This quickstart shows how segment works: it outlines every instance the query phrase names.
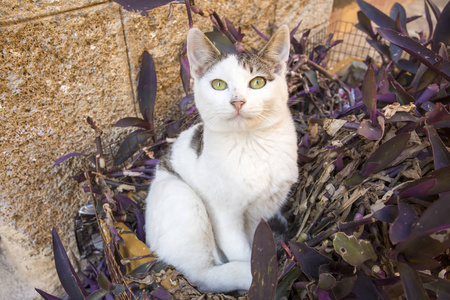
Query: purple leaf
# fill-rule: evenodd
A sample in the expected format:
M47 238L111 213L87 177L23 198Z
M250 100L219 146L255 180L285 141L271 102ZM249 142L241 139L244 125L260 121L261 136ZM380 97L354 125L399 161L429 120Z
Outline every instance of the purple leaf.
M54 166L61 164L63 162L69 158L75 156L79 156L84 155L84 154L76 152L71 152L73 153L69 153L59 158L54 164Z
M241 33L241 28L236 29L234 25L226 18L224 18L224 20L228 29L228 31L237 42L242 42L242 40L245 35Z
M378 290L374 284L374 283L371 278L361 271L357 271L357 278L352 290L354 294L355 294L357 299L372 300L376 300L383 299L382 295L382 291Z
M257 33L259 35L265 40L268 41L271 39L265 35L254 26L252 24L251 26Z
M447 223L438 227L412 235L407 239L396 246L393 254L397 259L399 261L406 262L415 269L422 270L434 269L439 267L440 263L433 258L441 254L450 247L450 223Z
M123 239L117 231L113 224L108 226L108 227L112 237L111 243L117 244L117 243L121 245L121 246L125 246L125 243Z
M115 2L119 4L125 9L129 11L138 11L144 16L148 15L148 12L153 9L160 6L166 5L170 3L184 3L184 1L178 0L114 0Z
M413 74L415 74L418 70L420 64L419 63L414 61L410 58L409 60L401 58L396 62L396 63L399 68L404 69L404 70ZM391 46L393 45L391 42Z
M366 170L370 163L378 163L377 167L371 173L376 173L382 170L388 166L394 159L398 157L405 148L410 138L410 133L401 133L380 145L376 151L372 154L363 166L362 170Z
M374 23L381 27L388 28L394 30L398 29L396 27L395 21L372 5L362 0L357 0L357 3L360 8L368 18L372 20Z
M446 60L448 61L449 59L446 46L445 44L441 43L440 47L439 52L438 54Z
M120 205L123 211L129 208L130 207L137 207L137 203L132 200L128 197L123 195L117 194L114 197L114 198Z
M80 173L76 175L71 176L70 178L74 179L75 180L79 183L81 183L85 181L87 179L85 173L83 172L84 173Z
M375 38L375 34L370 20L364 12L358 10L357 15L359 23L354 26L368 35L373 39Z
M436 179L432 178L427 180L422 180L420 179L410 184L403 190L399 193L399 197L403 198L414 197L418 197L427 195L431 188L435 186L436 182Z
M401 31L405 30L405 32L403 33L407 34L406 29L406 12L404 8L401 4L397 3L395 3L392 7L390 11L390 17L394 20L398 20L399 26L397 26L397 29Z
M418 42L403 34L397 32L393 30L386 28L379 28L377 29L383 38L384 38L395 44L427 66L442 75L446 79L450 81L450 63L446 60L429 49L425 47ZM436 65L442 63L442 67L440 68Z
M375 72L372 64L369 64L368 68L365 75L363 82L362 91L363 102L367 109L371 118L372 124L375 128L378 124L377 120L376 105L376 85Z
M334 299L330 297L328 292L319 288L315 292L319 300L332 300Z
M153 112L156 99L157 85L157 80L154 62L152 56L146 51L144 51L141 65L141 69L139 77L138 86L137 91L140 111L145 121L149 122L153 122Z
M331 260L325 256L321 254L314 249L308 246L304 243L295 242L293 241L289 241L289 245L293 255L304 273L314 278L318 279L319 275L318 271L320 266L331 262Z
M158 298L156 299L165 300L172 300L174 299L172 295L164 288L162 286L158 286L158 288L154 290L150 293L152 296Z
M395 103L397 98L395 93L383 93L385 94L380 94L376 95L377 102L378 101L388 103Z
M389 61L391 59L390 55L390 51L389 46L382 42L377 40L366 39L367 42L377 51L378 51L381 56L384 57L388 58Z
M389 49L390 49L390 53L392 58L395 63L398 63L401 58L403 51L403 50L394 44L390 44Z
M363 120L363 121L360 125L357 130L357 133L371 140L379 140L383 135L384 131L381 125L377 123L374 127L372 121L368 120Z
M433 51L438 52L440 47L440 43L442 43L446 45L448 45L450 40L450 2L447 2L447 3L439 17L436 24L435 29L432 40L433 40Z
M394 221L398 216L398 207L395 205L387 205L374 213L371 218L374 218L383 222L389 223L393 223Z
M416 123L418 122L418 118L406 112L405 112L399 111L401 112L398 112L393 116L389 119L388 118L387 122L412 122Z
M450 178L450 166L447 166L434 171L427 175L414 181L407 184L399 190L399 196L402 198L413 197L411 196L418 197L427 196L439 194L445 192L450 191L450 181L447 179Z
M431 15L429 11L428 5L426 1L424 1L425 12L426 18L428 25L429 32L428 39L431 39L433 34L433 23L431 17Z
M409 300L419 300L428 299L427 294L417 273L417 271L412 268L407 264L399 262L397 265L398 272L399 270L401 280L406 297Z
M426 125L424 128L426 132L432 146L434 161L435 170L441 169L441 168L445 167L450 166L450 152L449 152L434 128L430 125Z
M337 157L334 163L336 170L337 171L339 172L340 171L344 168L343 156L341 152Z
M269 299L275 299L277 283L278 267L277 256L273 234L267 222L262 219L255 232L252 248L251 263L251 270L253 278L251 286L248 293L248 300Z
M132 117L125 117L116 122L115 127L133 127L131 126L139 127L144 129L151 130L151 123L148 122L140 118Z
M151 160L146 160L144 163L144 165L151 166L156 166L158 164L159 160L160 159L149 159Z
M60 239L54 226L52 229L52 240L54 257L56 270L61 284L68 295L74 300L84 300L88 294L84 288L69 259Z
M194 98L194 94L189 94L188 96L183 98L180 102L180 108L183 110L185 110L188 103L192 101Z
M311 31L312 30L308 29L302 35L302 37L299 43L299 46L301 51L298 53L304 54L307 41Z
M441 13L439 9L432 0L426 0L427 3L431 8L436 19L437 21L439 18Z
M415 102L415 99L407 92L405 90L393 77L390 73L388 76L388 78L389 80L395 89L400 104L404 105L408 105Z
M446 224L450 222L449 218L450 214L450 196L447 192L447 194L441 194L440 198L436 201L431 204L422 214L412 229L411 234L415 235L416 234L422 233Z
M412 226L418 218L417 213L408 205L402 201L398 199L398 216L392 224L389 231L389 235L391 240L394 244L403 241L408 238L410 234Z
M430 100L430 99L436 95L439 90L439 88L437 84L433 84L429 85L427 83L427 87L417 99L415 103L416 106ZM427 72L423 75L425 76L427 73Z
M302 21L300 21L296 27L291 31L290 36L291 41L297 31Z
M189 95L190 77L190 68L188 59L186 54L182 54L181 56L180 54L180 75L182 82L184 91L187 97Z
M119 165L123 163L135 153L139 148L139 146L149 139L152 135L148 132L140 129L133 132L127 136L121 144L118 151L114 157L114 164Z
M37 288L34 289L46 300L62 300L62 299L47 293Z
M433 124L441 122L450 120L450 113L445 107L442 103L438 102L433 110L427 113L426 114L426 123L429 124Z
M411 17L407 17L406 22L409 23L416 20L417 19L421 18L423 16L419 15L418 15Z
M88 116L86 119L87 123L88 123L94 131L95 129L96 131L97 127L95 123L92 118Z
M136 235L138 239L145 243L145 229L144 231L145 225L145 220L143 216L138 208L137 208L133 210L137 220L136 231Z

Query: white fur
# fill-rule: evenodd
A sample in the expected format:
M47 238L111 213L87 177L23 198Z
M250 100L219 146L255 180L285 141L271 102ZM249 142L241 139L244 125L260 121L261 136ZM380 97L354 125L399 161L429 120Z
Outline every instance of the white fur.
M249 289L252 279L250 267L251 247L254 232L261 218L268 219L278 212L284 202L291 186L297 179L297 140L294 126L287 104L287 88L283 70L262 88L257 90L249 89L248 82L259 74L251 74L240 66L236 57L231 55L221 61L202 76L194 75L195 84L194 89L196 104L204 122L204 147L199 158L191 145L192 137L198 125L182 132L172 147L171 164L177 175L159 167L147 198L146 225L147 244L162 260L174 266L203 291L224 292ZM218 78L224 80L229 85L222 92L211 88L211 81ZM247 101L239 112L229 102L236 98ZM226 255L228 261L222 261L218 248Z

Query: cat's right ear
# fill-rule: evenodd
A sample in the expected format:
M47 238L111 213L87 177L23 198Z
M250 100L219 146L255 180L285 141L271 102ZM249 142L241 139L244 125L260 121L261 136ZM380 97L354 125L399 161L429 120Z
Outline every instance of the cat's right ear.
M213 65L217 62L220 56L220 52L212 43L201 31L196 28L193 28L189 30L187 37L187 54L189 62L191 73L195 78L199 78L204 75L207 69Z

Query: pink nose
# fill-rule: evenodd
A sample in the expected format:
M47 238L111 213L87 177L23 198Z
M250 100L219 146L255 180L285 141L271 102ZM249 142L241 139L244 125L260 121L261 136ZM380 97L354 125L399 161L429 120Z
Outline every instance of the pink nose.
M231 103L235 108L238 112L240 111L242 107L246 102L244 101L232 101Z

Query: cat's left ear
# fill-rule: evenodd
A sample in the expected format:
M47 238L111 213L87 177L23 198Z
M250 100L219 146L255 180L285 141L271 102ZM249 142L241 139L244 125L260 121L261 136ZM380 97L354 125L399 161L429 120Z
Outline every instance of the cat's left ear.
M190 66L191 72L195 78L199 78L204 75L205 71L210 67L215 64L220 56L220 52L206 36L199 30L195 28L189 30L187 38L187 54Z
M275 72L278 73L284 72L286 67L289 56L290 48L290 33L287 25L281 25L277 30L263 49L258 54L269 61L273 61L276 65L274 67Z

